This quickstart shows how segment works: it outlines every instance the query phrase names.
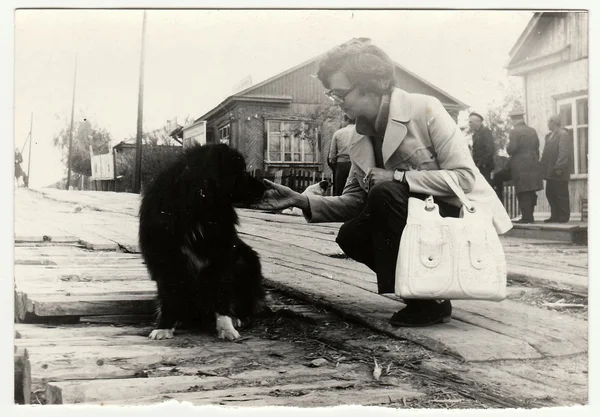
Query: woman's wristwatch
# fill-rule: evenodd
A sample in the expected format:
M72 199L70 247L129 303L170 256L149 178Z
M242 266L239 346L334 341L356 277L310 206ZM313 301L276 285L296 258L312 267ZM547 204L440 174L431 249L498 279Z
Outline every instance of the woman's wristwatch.
M398 182L404 183L406 182L405 175L405 171L395 170L394 173L394 180Z

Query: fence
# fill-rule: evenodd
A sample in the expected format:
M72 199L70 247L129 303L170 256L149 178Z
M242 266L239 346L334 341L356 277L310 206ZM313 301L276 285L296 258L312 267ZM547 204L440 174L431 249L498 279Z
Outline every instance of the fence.
M502 202L507 212L511 219L518 217L520 213L520 209L518 203L517 195L515 191L515 187L512 185L504 185L503 196L503 200Z
M316 170L294 169L283 169L271 171L264 171L255 169L249 173L257 179L267 179L276 183L284 185L297 192L303 192L308 186L323 180L327 180L330 184L325 194L327 196L331 196L333 189L333 175L315 171Z

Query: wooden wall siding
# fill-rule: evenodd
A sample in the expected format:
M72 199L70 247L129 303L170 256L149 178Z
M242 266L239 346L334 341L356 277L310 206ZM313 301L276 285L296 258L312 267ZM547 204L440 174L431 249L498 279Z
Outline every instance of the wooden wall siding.
M245 157L248 169L264 169L264 165L266 141L264 125L265 117L282 116L290 113L289 107L249 104L237 105L234 111L238 122L238 127L239 137L234 147L240 151Z
M547 120L551 115L556 113L556 103L553 96L561 94L567 94L572 92L588 90L588 58L577 60L567 64L530 73L525 76L526 94L527 124L534 128L538 133L542 150L544 145L544 137L548 133Z
M581 198L588 198L587 179L575 179L570 181L569 186L570 210L573 218L581 214ZM537 192L538 198L537 205L534 212L537 213L550 213L550 207L545 194L545 189ZM546 184L544 180L544 188Z
M327 98L324 94L325 89L317 78L311 76L316 74L318 70L318 62L313 62L292 72L270 82L260 87L249 92L248 95L287 95L292 96L295 103L308 103L317 104L327 102Z
M530 59L550 54L562 49L568 44L567 31L567 15L564 13L548 13L543 15L537 25L541 27L539 33L534 33L532 38L529 42L529 47L525 48L526 56ZM545 29L542 28L546 25Z
M576 60L588 57L589 39L589 13L585 12L581 12L579 13L568 13L567 18L568 38L571 45L571 59Z
M542 17L538 23L538 33L534 33L528 44L519 55L518 61L530 59L550 54L558 51L569 45L571 46L570 57L571 60L576 60L584 58L588 56L589 37L588 30L589 25L588 20L589 17L587 12L570 12L568 13L547 13Z

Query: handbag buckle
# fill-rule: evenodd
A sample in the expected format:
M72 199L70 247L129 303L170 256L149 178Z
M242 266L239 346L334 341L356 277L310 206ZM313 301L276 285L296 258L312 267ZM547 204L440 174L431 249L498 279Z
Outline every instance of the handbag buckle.
M425 206L425 210L428 211L432 211L435 209L435 205L434 201L433 196L428 196L425 200L426 205Z

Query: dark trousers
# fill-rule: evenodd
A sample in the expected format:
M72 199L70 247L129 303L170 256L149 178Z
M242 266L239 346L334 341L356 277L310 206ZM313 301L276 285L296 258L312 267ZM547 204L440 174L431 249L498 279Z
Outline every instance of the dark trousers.
M534 222L534 217L533 215L534 209L537 203L537 195L535 191L525 191L517 194L520 209L523 221Z
M351 166L351 162L337 162L335 165L334 178L334 182L333 195L338 196L342 194L344 187L348 177Z
M395 293L395 275L400 239L405 226L408 213L408 201L409 197L425 199L427 195L410 193L407 185L396 182L386 182L373 187L368 194L366 207L362 214L358 217L343 224L339 231L336 241L345 254L351 258L366 265L377 274L378 291L380 294L387 293ZM436 200L442 217L458 217L461 209Z
M550 206L551 212L551 218L554 220L567 222L570 218L570 204L568 186L569 181L557 180L546 180L546 196Z

